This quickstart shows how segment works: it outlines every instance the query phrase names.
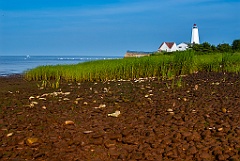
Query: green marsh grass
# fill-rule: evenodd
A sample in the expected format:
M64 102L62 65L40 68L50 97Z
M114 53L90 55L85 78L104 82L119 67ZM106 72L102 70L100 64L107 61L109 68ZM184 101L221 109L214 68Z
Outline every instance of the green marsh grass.
M231 72L240 73L240 53L233 53L235 54L227 53L220 53L205 55L195 55L193 51L189 51L181 52L176 52L170 55L162 55L150 56L138 58L128 58L108 60L100 60L82 63L71 65L40 66L33 69L25 72L25 79L30 80L49 81L53 80L57 81L54 87L59 87L60 80L83 82L86 81L99 81L118 80L122 79L127 80L131 80L140 78L151 77L157 77L161 79L172 79L177 76L181 75L190 74L198 71L215 72Z

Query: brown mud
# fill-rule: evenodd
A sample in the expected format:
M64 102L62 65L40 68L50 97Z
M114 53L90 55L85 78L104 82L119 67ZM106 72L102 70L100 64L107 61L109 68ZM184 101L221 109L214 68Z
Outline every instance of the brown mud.
M132 160L208 160L240 160L240 75L216 73L199 73L184 77L180 80L161 81L156 79L144 79L132 81L120 81L73 83L60 82L60 89L47 88L41 89L37 86L42 82L26 81L20 76L0 77L0 160L39 160L54 161L62 160L99 161L124 160L128 161Z

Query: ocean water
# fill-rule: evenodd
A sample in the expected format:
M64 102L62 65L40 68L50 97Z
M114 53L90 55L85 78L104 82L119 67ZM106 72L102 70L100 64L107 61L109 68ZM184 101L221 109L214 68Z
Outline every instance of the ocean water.
M90 61L108 59L115 59L120 58L122 57L112 56L0 56L0 76L6 76L14 74L21 74L30 69L34 68L38 66L47 65L70 64L76 64L85 62Z

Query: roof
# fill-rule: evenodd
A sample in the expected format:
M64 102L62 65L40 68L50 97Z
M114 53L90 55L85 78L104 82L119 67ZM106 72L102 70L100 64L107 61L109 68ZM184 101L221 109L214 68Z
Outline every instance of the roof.
M171 49L172 47L175 43L173 42L165 42L167 46Z
M164 43L168 46L169 49L171 49L175 43L173 42L163 42L160 46L159 48L161 48Z

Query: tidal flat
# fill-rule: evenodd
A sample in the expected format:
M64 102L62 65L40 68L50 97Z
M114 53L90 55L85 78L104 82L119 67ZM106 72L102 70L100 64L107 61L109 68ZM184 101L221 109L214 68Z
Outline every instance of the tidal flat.
M58 88L47 87L42 89L40 81L26 81L23 76L0 77L0 84L0 160L7 160L11 159L26 160L149 160L240 160L240 74L213 72L200 72L182 77L181 81L167 80L162 80L155 78L145 78L130 80L101 81L89 82L73 82L61 81Z

